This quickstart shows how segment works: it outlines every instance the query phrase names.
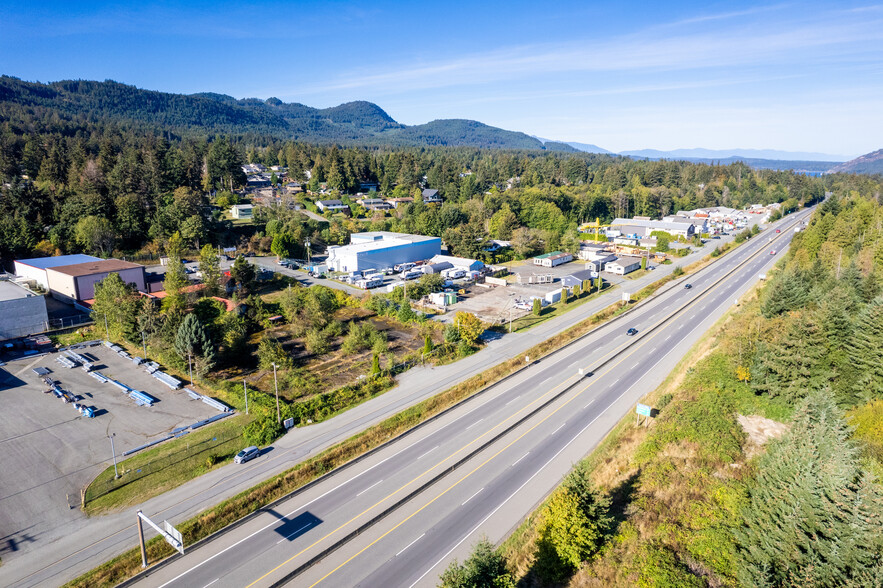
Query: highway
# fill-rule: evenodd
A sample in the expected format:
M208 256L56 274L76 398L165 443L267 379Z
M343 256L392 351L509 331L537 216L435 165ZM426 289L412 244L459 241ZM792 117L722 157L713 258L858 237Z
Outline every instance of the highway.
M573 463L593 449L622 416L633 410L635 402L661 382L694 342L743 295L786 249L796 223L809 217L805 210L782 221L702 271L677 282L645 304L565 348L534 363L513 378L314 485L139 579L142 586L269 586L290 583L300 586L394 586L433 585L452 558L465 558L480 535L499 542L557 485ZM632 327L639 331L634 337L625 333Z

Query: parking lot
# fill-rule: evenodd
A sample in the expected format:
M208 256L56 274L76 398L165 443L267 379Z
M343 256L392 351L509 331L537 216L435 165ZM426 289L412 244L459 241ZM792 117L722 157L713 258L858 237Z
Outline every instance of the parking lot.
M102 345L76 350L94 362L94 369L136 390L143 391L156 399L152 407L140 406L113 384L100 382L79 368L66 368L56 362L57 352L10 362L0 369L0 478L0 557L8 559L47 532L84 516L78 508L81 492L99 472L112 463L110 435L114 435L114 448L118 458L125 451L166 436L172 430L218 414L217 410L197 400L192 400L184 390L173 391L138 366ZM75 396L78 402L94 409L95 418L87 418L53 393L45 393L47 386L33 370L39 367L50 369L48 377L58 382L60 387Z

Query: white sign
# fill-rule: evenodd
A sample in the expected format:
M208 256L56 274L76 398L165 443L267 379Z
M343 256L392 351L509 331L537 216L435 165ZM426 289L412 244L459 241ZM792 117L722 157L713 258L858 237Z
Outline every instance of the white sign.
M623 292L622 295L622 301L625 302L630 302L630 293L626 292Z
M292 418L288 418L283 421L284 426L287 430L288 429L292 428L294 425L294 419Z
M183 546L183 537L181 533L173 526L166 520L164 520L163 525L167 533L174 538Z

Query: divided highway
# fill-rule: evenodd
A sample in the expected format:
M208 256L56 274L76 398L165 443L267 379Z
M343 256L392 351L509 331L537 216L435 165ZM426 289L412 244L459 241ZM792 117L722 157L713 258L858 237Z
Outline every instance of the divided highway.
M435 585L439 574L455 556L463 559L481 534L498 542L557 485L573 463L593 449L620 418L634 409L634 402L661 382L689 348L775 262L792 237L794 225L810 216L805 210L782 221L707 268L680 281L625 316L533 364L515 376L268 510L137 579L142 586L209 586L340 585L387 586ZM626 335L628 328L638 329L637 336Z

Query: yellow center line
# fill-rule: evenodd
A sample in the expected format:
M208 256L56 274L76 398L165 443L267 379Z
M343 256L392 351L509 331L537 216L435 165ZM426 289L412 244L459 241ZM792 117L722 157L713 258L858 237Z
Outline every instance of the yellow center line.
M313 588L338 570L363 553L449 492L476 472L484 467L513 445L566 407L594 385L604 376L608 374L624 362L629 359L642 347L648 344L656 337L662 334L662 331L657 331L639 342L631 351L596 378L592 380L570 398L520 435L455 482L417 510L374 540L313 583L309 588ZM723 285L722 281L695 299L695 303L709 295L714 290ZM289 562L284 562L254 582L250 586ZM655 326L660 326L668 317Z
M405 519L390 529L364 548L343 562L314 583L311 587L319 583L381 540L487 464L584 393L600 379L631 357L642 347L648 344L662 332L656 332L640 340L637 345L632 344L632 350L602 374L591 381L563 404L475 468ZM246 586L251 587L318 544L413 484L417 481L498 428L557 389L570 381L573 376L570 377L530 403L485 433L459 449L435 465L349 520L270 570ZM707 290L692 302L699 302L725 283L721 282ZM653 328L666 322L670 316L658 323ZM762 248L748 257L759 254Z
M554 394L562 386L566 387L574 376L570 376L563 382L555 386L476 438L458 449L445 458L415 477L411 480L350 519L289 558L248 585L246 588L250 587L264 578L290 562L315 546L341 530L403 491L453 458L506 424L534 405L550 395Z

